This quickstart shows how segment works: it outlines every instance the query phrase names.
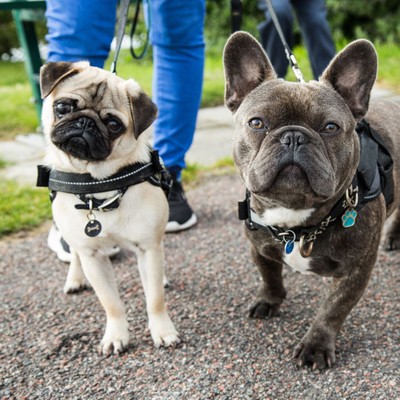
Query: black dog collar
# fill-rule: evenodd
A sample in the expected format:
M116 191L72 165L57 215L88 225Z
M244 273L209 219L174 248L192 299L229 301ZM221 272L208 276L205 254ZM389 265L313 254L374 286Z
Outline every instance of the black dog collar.
M358 187L351 186L343 197L335 204L330 213L319 225L308 227L294 227L287 229L277 226L269 225L265 224L258 215L251 209L250 202L251 193L246 190L246 199L238 203L239 219L244 220L248 229L253 230L262 230L266 231L277 241L285 245L285 253L290 254L293 250L294 246L294 242L299 242L299 249L300 253L303 257L307 257L311 255L313 244L317 237L341 217L343 227L347 228L353 226L357 217L357 210L361 209L358 200Z

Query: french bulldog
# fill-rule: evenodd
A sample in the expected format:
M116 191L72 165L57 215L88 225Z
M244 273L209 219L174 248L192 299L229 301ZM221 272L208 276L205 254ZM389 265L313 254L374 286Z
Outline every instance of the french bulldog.
M266 54L255 38L244 32L237 32L229 38L224 49L225 93L225 105L232 111L235 124L233 147L234 162L248 193L247 200L249 218L245 226L245 232L251 244L251 255L261 274L262 282L257 299L250 309L250 317L265 318L277 315L286 294L282 274L283 266L289 266L303 273L312 273L331 278L330 289L311 326L293 352L297 365L323 369L331 366L336 362L335 345L337 336L346 317L363 295L375 263L385 221L391 214L398 215L400 196L398 184L400 164L397 158L393 157L391 177L394 183L392 198L385 198L381 189L383 178L373 173L372 181L378 180L378 191L368 199L366 190L362 196L361 183L354 187L354 180L361 163L361 141L355 127L364 117L379 134L385 150L393 156L400 153L400 136L398 127L399 107L393 103L381 101L370 101L370 93L377 75L377 54L372 44L366 40L355 40L335 56L318 81L305 83L284 81L278 78ZM394 223L388 231L388 246L395 249L400 243L400 222L394 218ZM373 160L372 172L379 170Z
M135 251L146 300L149 329L155 346L169 346L179 342L178 334L166 310L163 285L164 269L163 237L168 217L168 201L162 189L147 180L132 185L126 184L122 191L119 187L103 187L101 191L89 188L125 180L143 172L118 173L138 164L152 165L149 141L149 130L145 131L157 116L157 107L134 80L125 80L107 71L90 66L87 62L49 62L42 67L40 73L40 83L43 102L42 123L47 145L45 163L50 169L63 177L71 177L70 182L65 181L66 189L53 192L52 208L54 221L62 236L70 246L72 259L64 288L65 293L76 292L86 287L89 281L106 312L106 329L98 350L105 355L121 353L128 346L129 338L128 326L124 306L120 298L112 266L106 250L115 245ZM89 189L79 196L68 189L72 186L79 194L81 186L88 185ZM53 178L53 184L60 184L59 180Z

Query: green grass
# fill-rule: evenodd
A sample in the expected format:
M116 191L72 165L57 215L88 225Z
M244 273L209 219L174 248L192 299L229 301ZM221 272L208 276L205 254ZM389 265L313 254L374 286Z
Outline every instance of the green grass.
M22 230L28 230L40 225L45 221L51 218L51 208L48 194L48 190L32 188L29 186L21 186L12 181L0 181L0 190L2 194L0 198L0 237L10 233Z

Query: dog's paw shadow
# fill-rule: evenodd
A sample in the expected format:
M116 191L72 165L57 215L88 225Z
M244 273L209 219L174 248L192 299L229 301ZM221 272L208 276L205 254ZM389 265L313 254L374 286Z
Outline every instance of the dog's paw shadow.
M92 351L93 344L96 339L98 332L81 332L77 333L71 333L62 335L57 341L58 343L50 350L46 356L47 360L59 358L64 358L67 354L70 362L71 361L82 356L82 354L88 353Z
M68 295L72 295L81 293L85 291L93 291L93 289L88 282L70 282L65 284L63 289L64 293Z

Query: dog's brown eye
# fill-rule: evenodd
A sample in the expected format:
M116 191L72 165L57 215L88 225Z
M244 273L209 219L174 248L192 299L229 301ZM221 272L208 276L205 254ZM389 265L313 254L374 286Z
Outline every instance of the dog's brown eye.
M70 113L73 111L73 105L69 103L64 102L60 102L56 104L55 109L56 113L58 117L61 117Z
M340 127L336 124L331 122L327 124L326 125L322 131L323 133L334 134L339 132L340 131Z
M113 133L118 133L121 129L122 127L118 120L114 119L110 119L107 123L107 126L109 130Z
M254 118L250 120L249 123L248 123L251 128L257 130L261 130L265 129L265 126L263 121L259 118Z

